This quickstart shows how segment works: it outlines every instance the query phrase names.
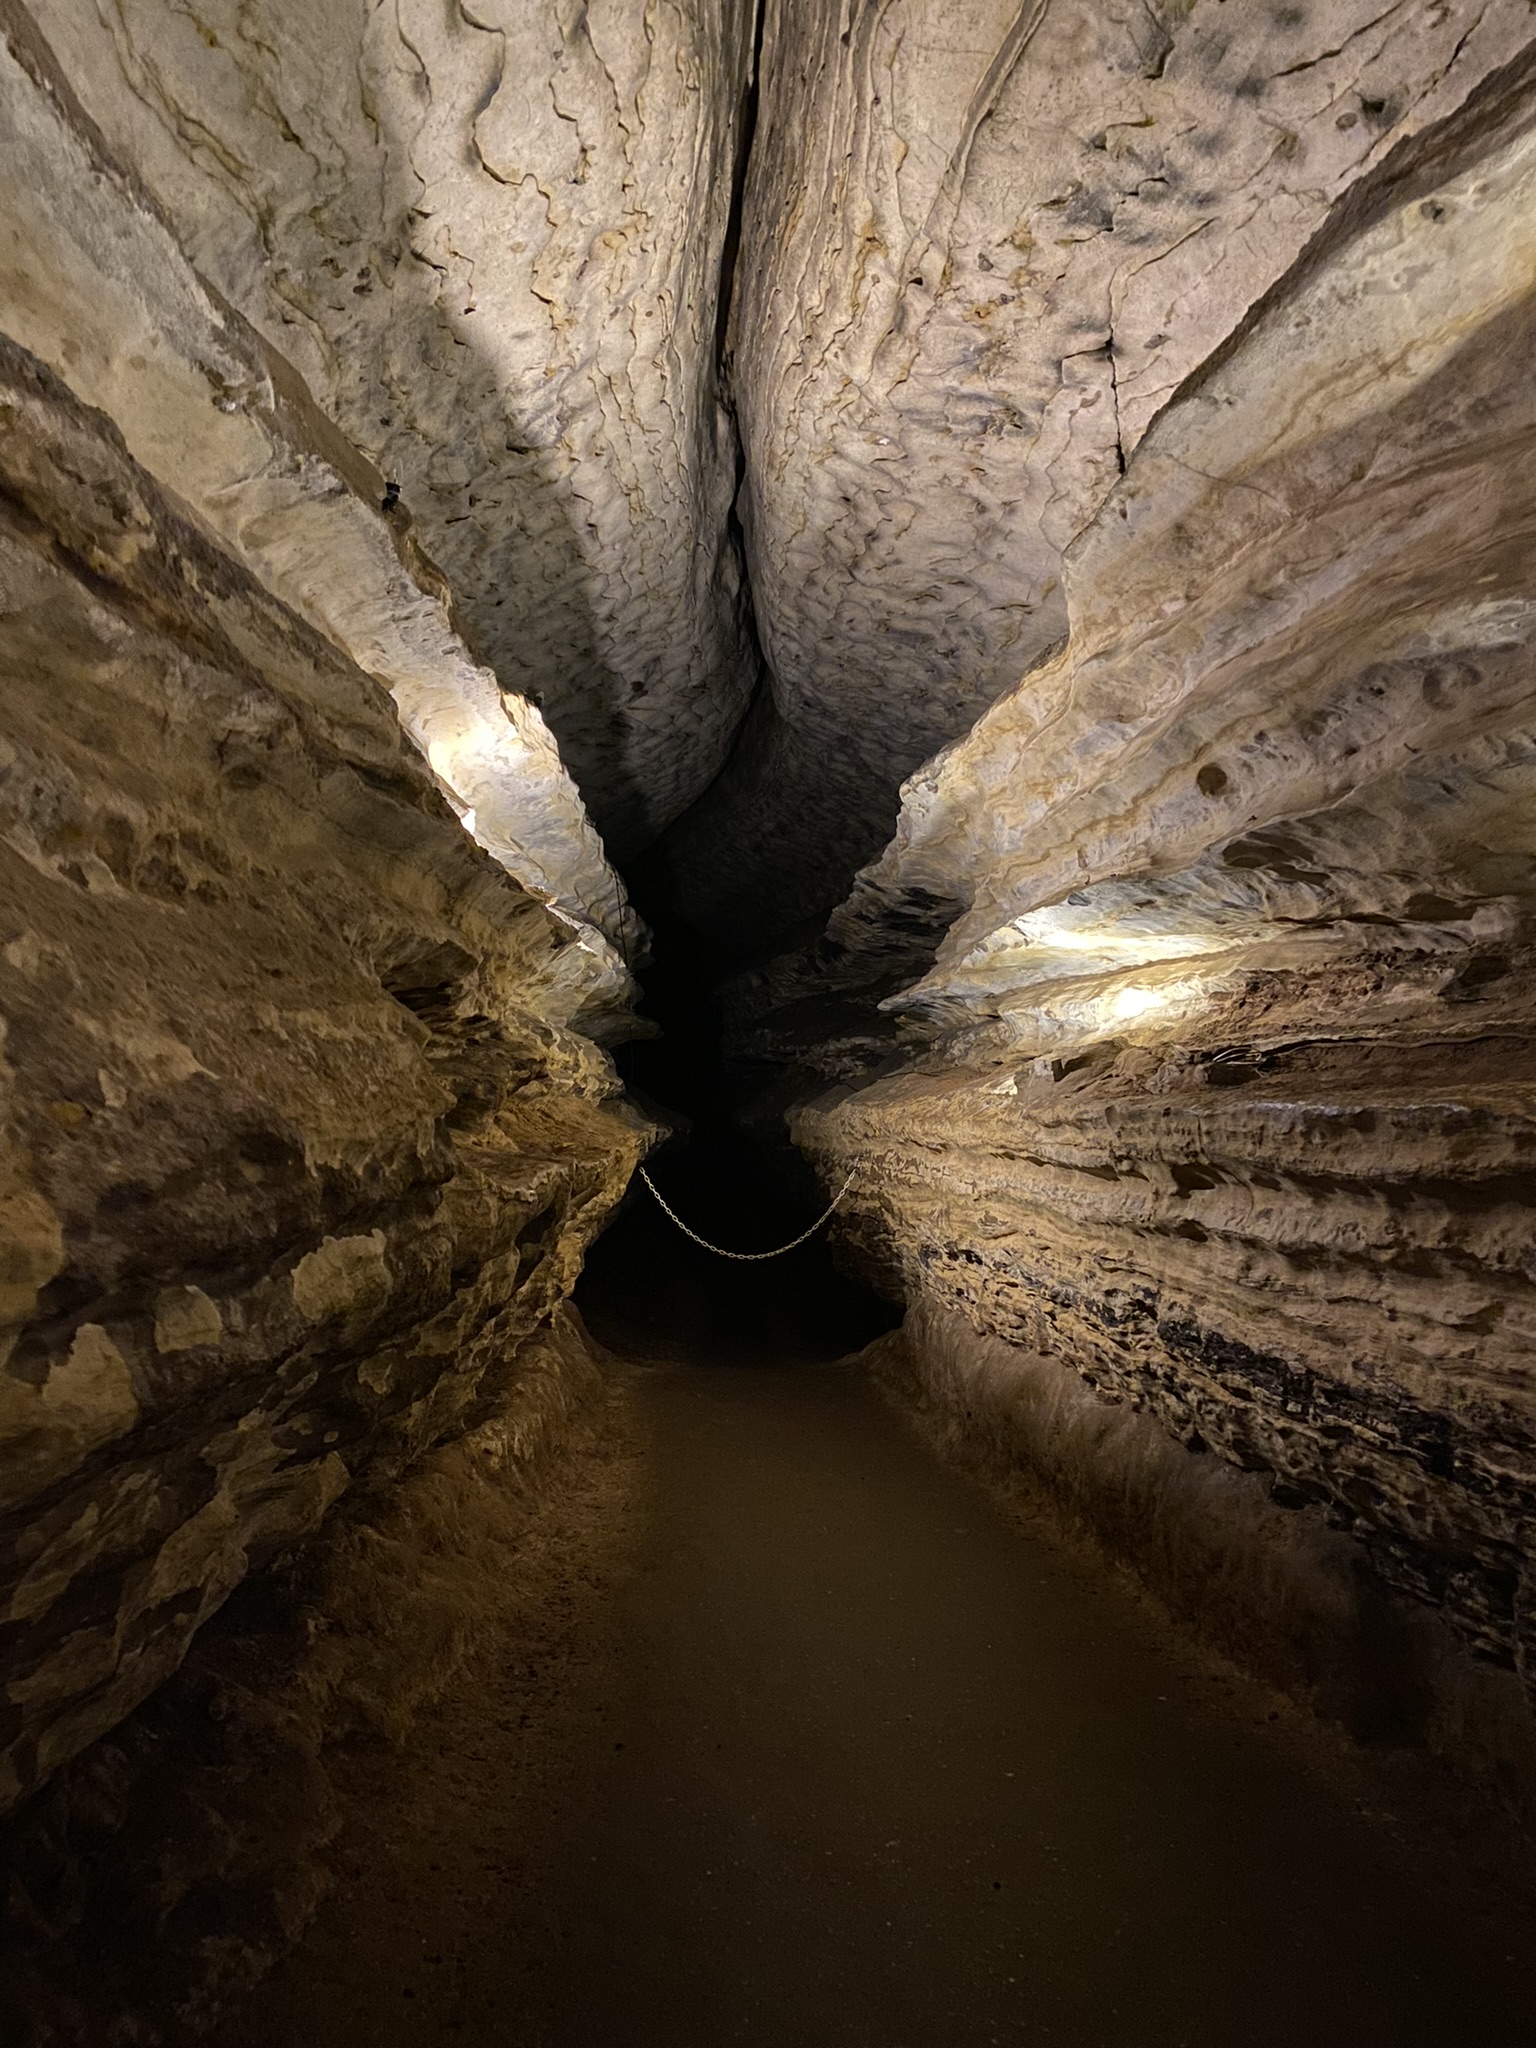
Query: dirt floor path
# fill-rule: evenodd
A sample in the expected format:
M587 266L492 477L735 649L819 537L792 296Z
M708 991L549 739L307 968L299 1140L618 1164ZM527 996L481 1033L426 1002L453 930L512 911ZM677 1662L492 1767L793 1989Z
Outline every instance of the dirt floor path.
M1530 1946L1507 1913L1426 1872L1397 1835L1287 1753L1253 1692L1216 1681L1168 1646L1126 1591L1009 1521L967 1479L945 1470L860 1376L838 1366L669 1363L623 1376L623 1450L539 1537L546 1590L515 1646L493 1646L421 1727L410 1754L379 1753L359 1764L342 1884L304 1945L240 2015L230 2048L434 2048L445 2042L496 2048L978 2048L994 2042L1073 2048L1509 2048L1536 2040Z

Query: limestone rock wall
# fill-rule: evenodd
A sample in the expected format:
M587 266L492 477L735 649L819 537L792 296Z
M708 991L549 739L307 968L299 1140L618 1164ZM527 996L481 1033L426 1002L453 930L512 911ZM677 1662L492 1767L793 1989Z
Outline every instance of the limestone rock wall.
M1377 952L1394 963L1402 1006L1453 982L1483 948L1502 964L1528 939L1531 849L1520 821L1536 617L1530 578L1532 389L1528 355L1536 248L1532 236L1531 59L1378 179L1371 202L1278 289L1237 345L1165 412L1066 565L1071 638L908 786L899 832L834 918L820 960L783 971L852 975L909 910L947 909L931 972L890 1005L972 1044L1039 1053L1202 1006L1234 985L1233 967L1328 970ZM1283 984L1305 1003L1307 979Z
M694 916L718 929L749 921L755 942L831 905L891 833L899 781L969 724L1068 630L1062 551L1094 520L1160 406L1226 340L1326 221L1402 140L1431 127L1532 39L1525 0L1475 6L1321 0L1299 7L1122 0L896 0L877 6L766 0L760 114L749 172L732 344L745 456L752 587L773 685L728 771L674 843L673 885ZM1037 725L1055 717L1049 670L1032 692Z
M479 842L586 931L587 963L572 994L593 1014L598 983L618 1024L633 993L626 964L643 951L639 926L536 707L502 691L465 645L446 582L415 541L405 512L384 513L385 481L322 412L296 370L202 279L132 171L113 157L27 13L7 0L0 7L0 195L9 229L0 258L0 298L5 330L114 420L134 454L246 560L264 583L391 689L408 728Z
M726 0L505 0L473 8L223 0L169 9L157 0L37 0L36 17L87 112L162 208L195 268L298 369L321 408L400 493L428 550L446 572L472 643L506 690L540 703L608 843L622 858L690 804L720 768L756 675L729 512L736 488L735 440L715 383L719 294L751 49L752 9Z
M566 769L620 856L649 845L671 908L750 959L856 884L819 939L750 973L732 995L736 1056L778 1073L777 1102L839 1082L795 1127L837 1181L856 1164L848 1242L936 1328L1053 1359L1275 1511L1309 1517L1489 1662L1530 1674L1536 1486L1532 1200L1536 941L1536 30L1527 1L1326 0L1261 10L1229 0L892 0L857 8L814 0L531 0L297 10L273 0L0 0L1 662L5 668L0 976L8 1097L1 1430L5 1655L0 1794L13 1800L146 1695L249 1566L304 1535L344 1488L385 1483L429 1445L476 1425L553 1311L645 1141L590 1036L622 1031L639 931Z
M0 1807L11 1805L148 1695L245 1573L307 1534L345 1490L383 1486L430 1446L475 1425L519 1371L519 1348L546 1328L646 1139L641 1124L615 1104L607 1059L566 1025L592 981L574 930L471 841L400 726L387 694L327 637L279 600L128 452L116 428L25 349L0 341L0 1014L4 1025L0 1410Z
M860 1084L851 1033L830 1040L821 1070L850 1084L801 1114L797 1132L837 1180L857 1160L852 1237L893 1284L1019 1349L1064 1360L1107 1401L1138 1408L1180 1444L1266 1478L1273 1500L1351 1534L1385 1584L1443 1612L1475 1655L1536 1679L1536 838L1536 93L1528 63L1484 85L1463 112L1396 155L1216 360L1155 421L1067 562L1068 642L910 785L897 840L865 877L818 955L758 985L754 1046L764 1052L795 986L806 1015L893 968L907 926L943 905L953 922L926 976L882 1006L892 1036L864 1047L864 1065L897 1047L899 1071Z
M1148 1075L1134 1049L1068 1074L972 1075L876 1082L831 1113L805 1113L801 1141L858 1162L852 1240L914 1300L961 1312L978 1333L1067 1363L1107 1401L1140 1410L1185 1448L1265 1476L1272 1500L1357 1536L1385 1582L1440 1609L1477 1653L1531 1675L1536 1449L1531 1201L1536 1138L1531 1080L1511 1080L1505 1046L1425 1047L1416 1059L1298 1052L1271 1060L1262 1078L1229 1080L1228 1052Z

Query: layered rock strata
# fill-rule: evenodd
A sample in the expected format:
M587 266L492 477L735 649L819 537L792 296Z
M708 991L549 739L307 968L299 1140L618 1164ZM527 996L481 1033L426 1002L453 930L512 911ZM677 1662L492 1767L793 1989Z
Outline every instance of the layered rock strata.
M615 1104L607 1059L570 1028L594 986L571 928L470 841L371 677L263 586L130 456L115 428L25 350L0 343L0 662L8 678L0 790L0 1005L4 1018L4 1365L0 1372L0 1606L5 1676L0 1713L0 1805L11 1805L148 1695L247 1571L304 1537L346 1490L379 1486L503 1401L522 1347L546 1328L645 1141L641 1124Z
M350 1862L347 1822L359 1805L356 1775L376 1768L381 1741L398 1749L437 1740L437 1707L478 1664L534 1652L543 1677L551 1649L571 1634L569 1588L550 1555L600 1574L623 1527L635 1460L622 1392L569 1307L516 1350L515 1370L482 1389L475 1426L422 1458L388 1490L353 1490L285 1568L241 1589L201 1633L178 1674L112 1734L59 1773L0 1834L8 1890L0 1915L0 2017L15 2048L164 2035L169 2008L193 2038L206 2037L293 1942ZM537 1624L552 1607L568 1618L558 1629Z
M1476 1656L1536 1678L1536 843L1529 828L1536 785L1536 100L1527 66L1489 83L1465 112L1396 157L1227 349L1156 421L1067 566L1070 640L909 788L900 834L840 917L802 1000L827 1002L838 977L890 971L905 912L961 907L929 973L884 1007L911 1038L905 1068L805 1111L798 1132L837 1179L857 1160L852 1237L914 1299L960 1314L980 1336L1064 1361L1108 1402L1133 1406L1188 1448L1266 1477L1272 1499L1355 1537L1381 1583L1441 1610Z
M91 117L153 195L199 272L297 367L321 407L399 492L452 587L473 641L506 690L541 705L607 841L622 858L690 804L720 768L756 676L730 511L736 487L736 441L715 378L720 294L751 49L752 9L734 4L555 0L472 8L372 7L359 0L304 11L274 0L217 0L189 9L40 0L35 13Z
M1506 1081L1507 1051L1484 1044L1464 1054L1427 1046L1417 1061L1301 1051L1271 1058L1263 1078L1229 1080L1224 1046L1206 1063L1139 1073L1141 1047L1066 1075L932 1077L878 1082L832 1112L802 1117L801 1140L859 1164L851 1242L914 1303L960 1314L974 1331L1029 1356L1063 1360L1104 1400L1151 1417L1174 1442L1265 1478L1270 1500L1358 1538L1382 1582L1437 1607L1481 1656L1530 1674L1536 1475L1536 1387L1532 1376L1531 1171L1536 1139L1532 1084ZM1141 1563L1156 1572L1155 1540Z
M892 832L899 781L959 734L1068 630L1062 551L1095 519L1155 415L1397 145L1445 117L1533 36L1524 0L1475 7L1345 0L1296 7L1100 4L1100 0L907 0L856 8L808 0L766 0L761 111L748 177L732 346L746 461L746 520L755 604L772 683L726 773L673 842L669 884L692 916L745 953L834 902ZM1055 716L1048 674L1032 692L1039 725Z
M1023 1388L1074 1373L1073 1443L1103 1402L1206 1498L1295 1560L1350 1557L1389 1596L1436 1608L1487 1665L1530 1673L1536 1438L1531 1342L1536 724L1533 35L1524 4L1274 7L767 2L752 131L752 9L565 0L471 12L55 0L0 0L5 397L0 402L0 655L12 676L4 765L8 1361L0 1369L8 1646L0 1793L13 1800L146 1695L247 1568L311 1530L342 1489L383 1483L501 1399L645 1142L587 1034L620 1029L638 932L538 709L622 851L652 842L671 904L744 955L830 904L883 837L913 767L895 837L818 939L737 990L738 1053L848 1090L801 1113L799 1138L853 1193L848 1243L909 1300L925 1384L1049 1467L1054 1433L1022 1422ZM758 665L733 523L737 464L771 684L742 723ZM1116 1458L1083 1456L1082 1496L1114 1494Z

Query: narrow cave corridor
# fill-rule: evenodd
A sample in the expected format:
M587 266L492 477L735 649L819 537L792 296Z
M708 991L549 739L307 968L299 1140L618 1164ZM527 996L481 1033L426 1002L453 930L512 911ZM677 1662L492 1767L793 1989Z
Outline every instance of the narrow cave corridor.
M562 1640L523 1635L519 1663L457 1690L410 1759L380 1783L391 1799L351 1850L342 1891L323 1911L314 1936L220 2037L220 2048L320 2039L339 2048L737 2044L927 2048L1019 2040L1082 2048L1108 2043L1409 2048L1524 2039L1536 1983L1519 1914L1485 1873L1480 1887L1358 1809L1370 1789L1309 1755L1272 1695L1187 1655L1105 1571L1002 1514L969 1477L945 1470L855 1373L786 1349L784 1329L721 1349L707 1309L667 1364L644 1367L632 1390L646 1501L624 1572L607 1597L577 1595L586 1664ZM648 1232L626 1263L638 1282L669 1254ZM500 1729L517 1708L522 1758Z
M0 0L0 2028L22 2048L432 2048L834 2048L1524 2047L1536 1994L1536 27L1528 0L475 0Z

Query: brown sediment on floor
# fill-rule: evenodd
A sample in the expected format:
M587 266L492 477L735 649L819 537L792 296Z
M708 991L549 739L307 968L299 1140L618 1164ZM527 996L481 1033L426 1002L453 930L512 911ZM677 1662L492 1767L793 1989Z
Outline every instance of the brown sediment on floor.
M916 2048L987 2042L1262 2048L1433 2048L1458 2037L1509 2048L1524 2041L1535 1965L1520 1910L1467 1857L1442 1851L1384 1783L1265 1691L1202 1653L1057 1526L1002 1514L971 1477L945 1469L848 1364L657 1360L653 1334L620 1386L645 1471L618 1512L633 1569L619 1582L586 1571L552 1591L538 1627L486 1644L405 1748L354 1752L339 1884L304 1942L219 2035L220 2048L325 2041L333 2047L708 2048L727 2042ZM611 1490L595 1522L563 1520L589 1561L594 1527L617 1528Z
M1520 1894L1536 1916L1536 1842L1527 1823L1531 1779L1522 1696L1511 1674L1469 1658L1439 1616L1394 1599L1347 1537L1270 1506L1261 1482L1207 1460L1196 1463L1140 1413L1099 1401L1065 1365L981 1338L952 1316L919 1303L902 1326L870 1344L855 1362L921 1441L950 1469L964 1475L1031 1538L1070 1555L1089 1573L1109 1574L1142 1611L1146 1626L1199 1684L1230 1695L1247 1718L1267 1721L1296 1763L1395 1830L1406 1847L1432 1861L1449 1847L1492 1893Z
M466 1749L498 1744L539 1720L539 1704L589 1652L579 1632L604 1585L619 1581L640 1460L624 1370L591 1345L574 1313L564 1313L551 1333L523 1350L508 1392L477 1430L432 1455L393 1492L349 1505L289 1568L247 1589L203 1635L183 1671L158 1697L75 1763L13 1823L3 1846L10 1887L0 1988L14 2040L44 2048L201 2040L308 1930L320 1903L380 1859L379 1843L398 1840L399 1803L411 1760L424 1753L464 1764ZM472 1788L460 1780L445 1809L459 1831ZM478 1702L483 1721L473 1733L462 1720L465 1700ZM494 1666L495 1710L485 1691Z

